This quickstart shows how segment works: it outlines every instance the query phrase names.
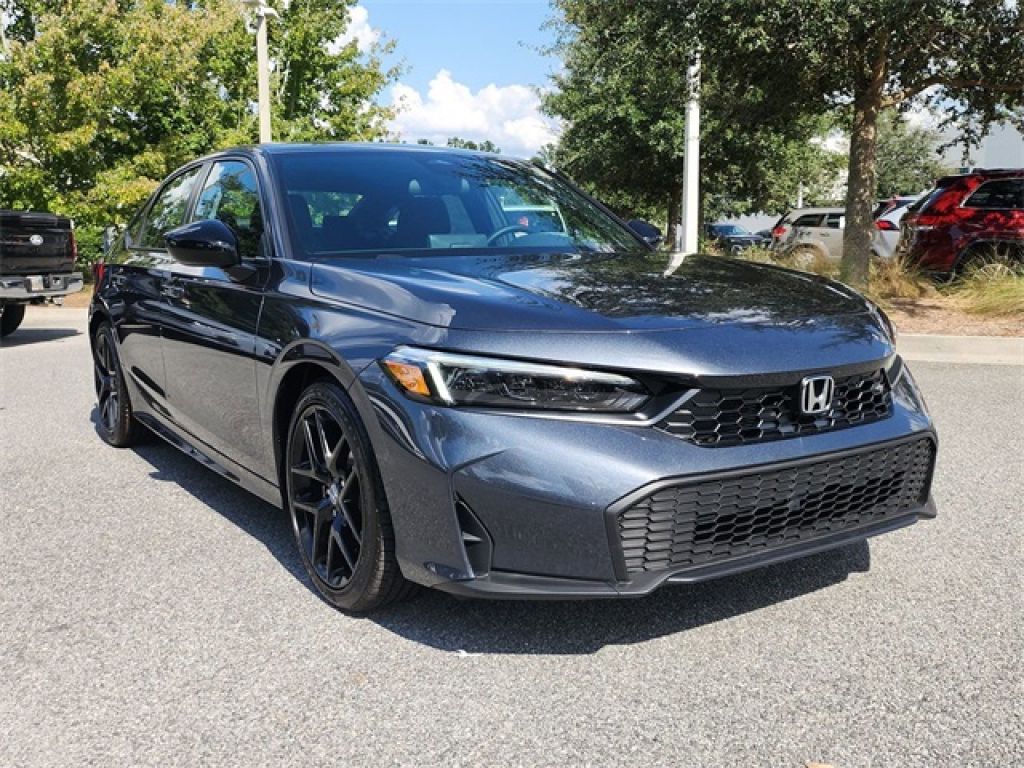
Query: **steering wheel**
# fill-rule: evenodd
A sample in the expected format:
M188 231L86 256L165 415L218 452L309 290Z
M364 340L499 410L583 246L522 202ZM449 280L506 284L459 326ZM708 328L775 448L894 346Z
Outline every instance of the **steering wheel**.
M491 245L500 238L516 232L523 232L525 233L529 231L528 227L518 224L514 224L499 228L489 236L486 242L487 247Z

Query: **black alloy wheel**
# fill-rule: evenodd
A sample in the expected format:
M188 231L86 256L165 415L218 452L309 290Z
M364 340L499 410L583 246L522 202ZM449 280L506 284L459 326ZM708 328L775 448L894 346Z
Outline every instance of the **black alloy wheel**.
M93 342L94 378L97 401L97 429L104 441L116 447L127 447L134 443L136 438L136 425L118 358L111 328L108 323L102 323L97 330Z
M410 587L400 574L394 552L394 537L377 467L357 412L346 394L331 382L316 382L305 391L293 414L286 453L287 500L297 544L305 567L318 591L335 607L352 612L367 611L403 596Z

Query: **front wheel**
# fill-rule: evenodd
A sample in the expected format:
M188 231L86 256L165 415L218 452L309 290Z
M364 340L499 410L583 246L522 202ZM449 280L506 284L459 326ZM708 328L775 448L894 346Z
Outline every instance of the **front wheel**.
M6 337L15 332L22 322L25 314L25 304L5 304L2 309L2 315L0 315L0 338Z
M353 404L341 388L330 382L316 382L303 393L292 415L286 450L286 501L303 564L319 593L334 607L351 612L367 612L406 595L413 587L402 577L397 563L393 530L379 472L368 438Z

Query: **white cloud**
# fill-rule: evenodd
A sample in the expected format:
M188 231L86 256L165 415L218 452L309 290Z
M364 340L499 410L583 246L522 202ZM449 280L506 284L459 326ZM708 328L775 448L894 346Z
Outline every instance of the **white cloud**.
M368 53L378 41L381 35L380 31L372 26L369 21L369 12L363 5L357 5L350 8L348 22L345 32L332 42L328 43L327 48L330 53L335 54L352 41L356 41L358 50L364 54Z
M400 83L393 86L391 93L393 103L400 112L391 124L391 130L407 141L427 139L440 146L453 136L475 141L490 140L500 147L503 153L518 156L530 156L545 144L555 141L557 134L557 123L540 113L540 97L530 86L517 84L502 86L491 84L475 92L465 85L455 80L449 71L442 68L430 82L425 96L410 86Z

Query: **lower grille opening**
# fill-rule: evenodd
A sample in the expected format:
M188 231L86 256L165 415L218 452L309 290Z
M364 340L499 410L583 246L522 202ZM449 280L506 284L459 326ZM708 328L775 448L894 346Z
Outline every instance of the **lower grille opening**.
M713 480L682 482L661 489L634 503L618 515L618 531L628 573L696 566L811 539L900 516L922 505L927 499L936 446L929 437L896 445L782 469L767 469Z

